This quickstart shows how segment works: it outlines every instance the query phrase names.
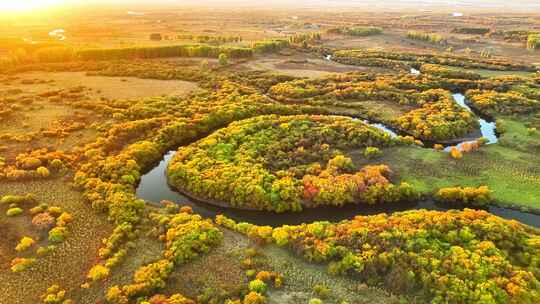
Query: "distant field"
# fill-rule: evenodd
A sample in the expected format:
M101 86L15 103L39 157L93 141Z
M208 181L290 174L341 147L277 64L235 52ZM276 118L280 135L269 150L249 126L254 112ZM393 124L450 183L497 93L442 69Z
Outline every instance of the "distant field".
M57 73L35 72L30 72L20 75L20 81L7 86L0 85L0 91L3 89L21 89L26 93L42 93L43 91L80 86L84 86L91 90L87 97L90 98L99 98L122 99L148 97L166 95L182 95L197 90L198 86L193 83L177 80L170 81L150 79L142 79L134 77L117 77L95 76L87 76L85 72L61 72ZM38 81L53 81L46 84L21 84L26 81Z

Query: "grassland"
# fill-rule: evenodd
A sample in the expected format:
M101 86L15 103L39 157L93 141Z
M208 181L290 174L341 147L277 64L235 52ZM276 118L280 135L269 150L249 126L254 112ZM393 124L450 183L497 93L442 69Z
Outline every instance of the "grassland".
M477 13L458 18L437 12L421 13L348 11L219 9L186 8L179 10L143 10L137 14L109 9L58 14L56 23L47 16L0 20L0 200L0 236L0 304L72 303L229 304L289 304L348 303L445 303L442 292L456 303L537 304L540 298L539 230L520 223L496 218L483 211L417 211L361 217L340 223L319 222L296 226L265 227L252 223L231 223L220 217L203 219L178 202L143 202L135 191L142 177L169 151L201 144L201 152L212 145L211 156L191 163L189 169L208 166L208 170L195 177L200 194L219 184L221 197L234 194L239 201L263 193L270 211L292 197L299 201L358 203L358 195L384 210L386 204L401 204L396 188L409 198L430 197L441 188L464 186L489 186L494 204L540 213L540 118L536 101L540 95L540 77L532 70L540 61L540 52L527 49L519 34L508 38L514 29L540 30L540 19L534 14L509 15ZM431 148L430 138L457 140L475 127L477 116L452 105L450 93L472 89L519 96L523 104L504 103L516 114L489 112L501 133L497 143L463 151L462 158ZM403 136L393 139L374 129L385 145L356 133L363 119L386 123ZM295 116L307 115L315 122L351 121L343 126L350 138L323 124L316 132L300 122L294 129L285 121ZM375 52L379 58L354 65L335 62L328 54ZM445 38L445 44L407 39L407 31L428 32ZM460 279L470 286L486 281L477 274L496 278L489 287L461 296ZM356 36L331 29L377 27L377 35ZM420 279L449 270L452 284L437 276L437 289ZM53 248L45 248L58 236L43 228L43 216L63 233ZM36 51L42 48L62 59L44 63ZM64 28L67 40L59 41L47 34L53 28ZM233 176L229 161L234 158L246 168ZM469 34L455 28L490 28L485 34ZM420 67L432 63L426 73L411 76L410 67ZM273 176L243 176L252 170L270 170ZM226 187L212 166L219 166L228 183L243 185ZM97 58L83 58L72 55L89 48ZM35 195L30 202L19 202L12 195ZM241 122L261 120L240 130ZM467 263L481 252L481 263ZM149 35L160 33L162 40L151 40ZM450 266L438 267L446 257ZM30 265L16 268L21 259ZM209 208L216 216L221 209Z
M538 210L540 206L538 199L540 192L539 165L540 161L536 153L540 139L538 132L530 135L521 121L510 118L505 118L504 123L506 132L500 137L500 143L483 147L478 151L464 155L463 159L457 160L451 159L448 154L438 151L413 147L398 147L385 153L379 161L391 164L400 180L411 183L426 194L435 193L439 188L458 186L473 186L486 185L495 190L493 196L500 205L512 206L520 208Z

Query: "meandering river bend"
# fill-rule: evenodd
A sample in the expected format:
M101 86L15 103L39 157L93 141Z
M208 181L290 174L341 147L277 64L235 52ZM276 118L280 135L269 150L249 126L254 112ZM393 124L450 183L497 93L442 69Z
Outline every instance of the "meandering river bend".
M157 166L141 177L141 181L135 192L138 197L147 201L156 202L167 200L192 207L194 211L204 217L214 217L219 214L223 214L237 221L245 221L269 226L291 225L319 221L338 221L351 218L357 215L371 215L381 213L390 213L400 211L420 209L435 210L448 210L452 208L437 204L431 200L421 201L413 203L371 205L357 204L350 204L343 207L323 207L312 209L306 209L301 212L289 212L280 214L258 211L251 211L220 207L196 200L171 188L167 182L166 171L168 165L176 151L168 151ZM498 216L508 219L514 219L531 226L540 227L540 215L529 213L507 208L495 207L488 207L488 211ZM489 145L498 141L494 123L481 118L479 120L481 136L486 138ZM465 97L461 94L453 94L456 103L472 112L471 108L465 103ZM395 132L380 123L365 122L388 133L392 136L398 136ZM462 143L451 145L446 145L447 150L452 146L458 146Z

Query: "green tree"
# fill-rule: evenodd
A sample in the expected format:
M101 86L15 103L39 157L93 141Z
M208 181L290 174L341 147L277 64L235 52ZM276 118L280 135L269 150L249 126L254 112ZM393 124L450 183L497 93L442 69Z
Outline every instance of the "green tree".
M228 57L225 53L221 53L218 58L219 64L222 66L224 66L228 64Z

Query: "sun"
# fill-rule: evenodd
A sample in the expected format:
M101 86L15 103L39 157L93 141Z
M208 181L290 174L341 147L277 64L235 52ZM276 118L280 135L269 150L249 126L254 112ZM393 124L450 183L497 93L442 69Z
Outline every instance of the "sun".
M60 4L66 0L0 0L0 13L19 12L30 12L34 10L50 8Z

